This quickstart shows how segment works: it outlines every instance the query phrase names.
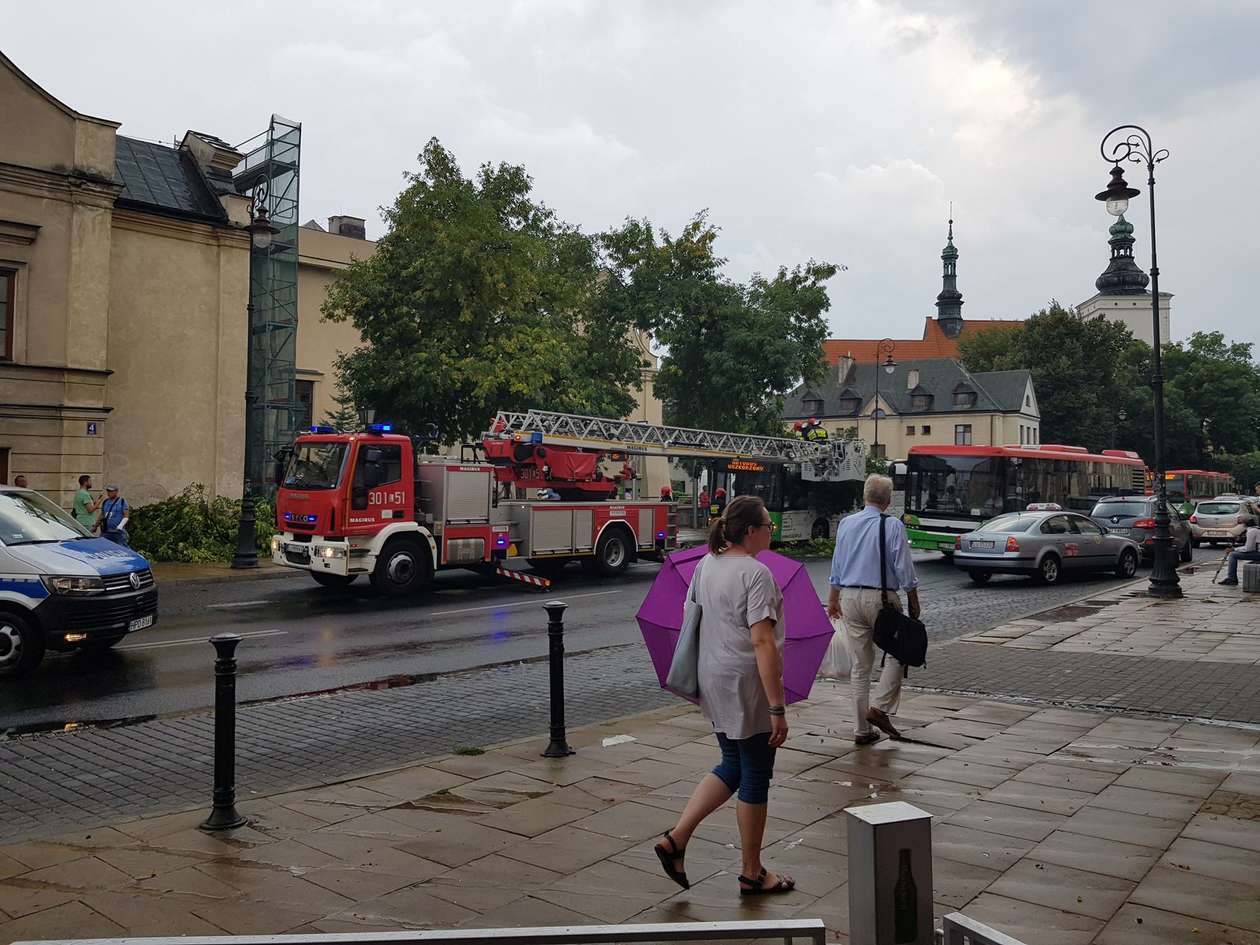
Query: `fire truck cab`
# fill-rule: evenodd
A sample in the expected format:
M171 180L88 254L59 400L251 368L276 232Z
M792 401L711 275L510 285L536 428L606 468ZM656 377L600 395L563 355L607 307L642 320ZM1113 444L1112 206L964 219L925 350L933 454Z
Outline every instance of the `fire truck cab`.
M323 586L346 586L365 573L383 594L404 594L426 585L438 568L500 569L507 559L526 558L538 571L576 559L605 575L621 574L636 557L658 557L677 544L672 505L656 501L535 501L501 497L501 483L512 484L502 462L465 462L447 457L418 455L412 439L392 433L388 424L375 424L362 432L342 433L320 426L296 439L278 492L276 511L279 534L272 539L272 559L277 564L307 570Z

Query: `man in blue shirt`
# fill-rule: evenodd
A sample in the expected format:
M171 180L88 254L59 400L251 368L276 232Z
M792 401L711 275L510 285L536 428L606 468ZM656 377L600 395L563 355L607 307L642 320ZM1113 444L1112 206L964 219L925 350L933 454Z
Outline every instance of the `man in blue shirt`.
M106 497L100 506L100 525L102 537L129 548L125 527L129 518L129 507L125 499L120 496L117 485L107 485L106 490Z
M850 684L854 701L857 725L854 740L860 746L880 739L872 724L895 738L900 736L888 716L897 713L904 668L892 655L887 657L874 697L870 696L870 679L875 659L873 627L882 605L879 537L881 518L891 503L893 484L889 477L871 474L864 484L865 509L841 520L838 528L830 578L828 613L834 619L842 618L852 662ZM901 610L898 590L906 590L910 617L919 618L918 582L902 521L889 515L884 524L887 589L889 604Z

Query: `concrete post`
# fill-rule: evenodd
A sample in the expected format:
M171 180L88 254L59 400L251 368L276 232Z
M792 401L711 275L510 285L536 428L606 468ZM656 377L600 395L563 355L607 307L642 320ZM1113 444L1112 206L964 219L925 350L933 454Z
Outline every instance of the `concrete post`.
M907 803L894 802L846 808L849 888L849 940L852 945L933 945L933 925L931 815Z

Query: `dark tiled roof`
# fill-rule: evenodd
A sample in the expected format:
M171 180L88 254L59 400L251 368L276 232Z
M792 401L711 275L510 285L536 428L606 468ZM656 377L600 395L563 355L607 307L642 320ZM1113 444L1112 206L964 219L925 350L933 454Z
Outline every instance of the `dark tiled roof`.
M899 361L891 376L880 369L879 388L880 398L898 415L967 412L1017 412L1022 408L1024 395L1030 376L1027 370L969 373L956 361L946 358ZM829 366L826 379L814 384L798 387L785 397L783 415L785 419L853 416L840 410L840 399L857 394L862 400L864 408L875 392L875 365L858 363L850 366L850 372L842 382L834 365ZM977 403L971 407L954 406L954 393L960 390L975 390ZM933 396L932 407L927 410L914 410L912 396L925 394ZM806 411L804 401L823 400L822 411ZM911 370L918 370L918 384L910 389L908 379Z
M220 202L210 190L190 155L176 148L118 135L116 139L116 170L123 187L117 202L122 205L208 222L226 222L227 216Z

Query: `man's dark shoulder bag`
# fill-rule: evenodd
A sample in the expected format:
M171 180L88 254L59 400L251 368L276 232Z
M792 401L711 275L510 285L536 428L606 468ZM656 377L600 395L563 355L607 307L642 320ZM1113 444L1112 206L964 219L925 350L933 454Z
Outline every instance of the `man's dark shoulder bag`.
M885 523L888 516L880 514L879 537L882 606L873 627L873 639L877 646L902 664L904 673L908 676L908 667L913 666L917 667L926 665L927 636L925 626L921 621L899 611L891 605L888 595L886 568Z

